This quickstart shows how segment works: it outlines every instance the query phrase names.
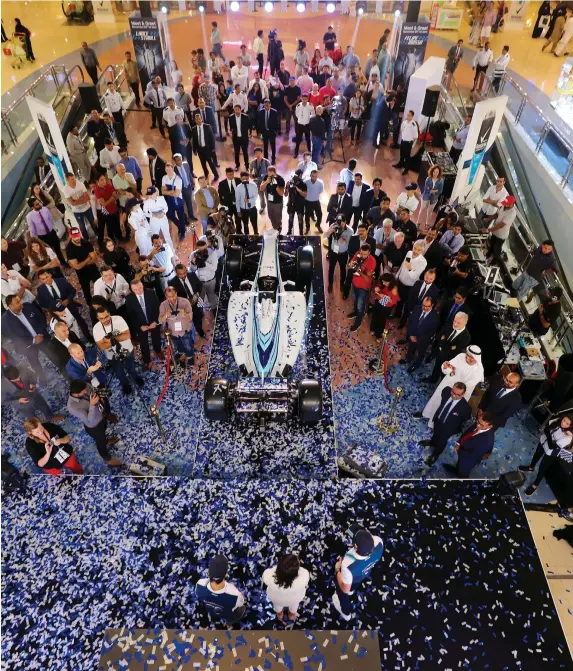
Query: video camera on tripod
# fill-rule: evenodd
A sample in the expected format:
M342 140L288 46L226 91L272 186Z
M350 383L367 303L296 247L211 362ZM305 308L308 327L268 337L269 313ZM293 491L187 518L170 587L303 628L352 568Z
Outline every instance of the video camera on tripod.
M112 353L112 359L117 360L121 360L126 358L130 353L122 347L121 342L117 340L117 336L119 336L122 332L113 330L106 334L106 338L110 339L111 345L110 349Z

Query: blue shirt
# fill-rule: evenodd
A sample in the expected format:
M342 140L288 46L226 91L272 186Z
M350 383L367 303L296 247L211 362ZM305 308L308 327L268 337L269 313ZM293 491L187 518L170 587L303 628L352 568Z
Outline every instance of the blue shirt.
M212 590L209 583L209 578L205 578L198 581L196 587L196 595L199 602L204 603L209 611L220 619L227 620L233 619L236 615L235 610L241 607L244 603L244 598L240 591L231 583L226 582L222 590L216 591Z
M306 200L313 202L318 201L320 195L324 190L324 184L322 180L318 179L314 183L309 179L304 182L307 188Z
M126 171L134 175L135 179L142 179L142 173L140 167L136 158L131 156L126 159L122 158L120 162L126 166Z

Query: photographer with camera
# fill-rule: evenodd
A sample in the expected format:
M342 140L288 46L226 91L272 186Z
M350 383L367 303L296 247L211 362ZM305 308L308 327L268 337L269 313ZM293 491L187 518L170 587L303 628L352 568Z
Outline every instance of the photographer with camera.
M267 178L261 183L260 188L261 193L266 193L268 206L268 212L272 227L280 233L282 228L283 199L285 188L285 181L281 176L277 174L276 167L272 165L268 167Z
M281 62L284 58L284 53L281 40L277 39L277 30L273 29L268 33L267 63L270 68L270 73L272 77L279 71Z
M150 253L147 257L151 266L156 269L160 277L162 289L164 291L170 279L175 275L174 266L174 262L177 262L177 258L170 248L163 244L159 235L152 235L152 249Z
M354 322L349 330L354 333L360 326L365 312L373 280L373 275L376 268L376 262L371 252L371 247L367 244L363 244L358 252L357 251L348 265L348 271L352 276L352 289L354 304L353 312L349 313L348 318L354 318Z
M163 288L161 282L161 269L151 265L146 255L139 255L134 279L139 279L143 284L145 288L154 290L157 296L161 300L163 300L164 296Z
M71 380L67 405L67 410L72 416L81 421L87 434L95 440L97 452L109 467L119 467L123 465L119 459L111 456L108 448L119 441L118 436L107 437L106 432L109 419L117 421L115 416L108 415L97 391L83 380Z
M217 259L216 288L218 294L221 279L224 267L225 251L224 241L218 227L221 214L218 212L210 215L208 221L206 233L199 239L207 242L209 253L215 255Z
M53 475L61 475L63 467L78 475L84 474L84 470L75 457L68 433L55 424L48 422L43 423L36 417L32 417L24 423L23 427L27 434L26 449L33 462L46 473Z
M190 257L190 270L194 271L197 277L202 282L201 296L204 300L206 297L209 304L215 314L218 304L218 296L216 290L216 277L218 262L216 254L210 252L206 241L200 240L197 244L197 249Z
M295 215L297 216L298 221L299 235L303 236L303 225L306 202L307 187L302 178L302 170L297 169L285 187L285 193L287 197L288 228L287 235L292 235Z
M365 223L360 223L357 228L357 232L351 236L348 246L348 257L353 258L356 253L361 249L362 245L367 244L370 248L373 257L376 262L376 258L374 252L376 249L376 243L374 238L369 234L368 225ZM345 301L350 296L352 275L347 273L343 291L343 297ZM348 229L352 231L351 227L347 225Z
M165 324L166 328L171 334L174 346L179 353L185 364L194 365L194 341L192 329L192 305L188 299L179 297L174 286L169 286L166 290L166 300L162 302L159 311L159 319L160 323Z
M107 358L122 387L124 393L129 395L132 391L129 377L133 378L138 387L144 386L144 381L138 374L135 367L135 361L133 353L133 346L129 329L124 319L119 316L111 316L108 309L101 306L97 311L98 323L94 326L93 335L97 345Z
M348 251L348 247L350 240L353 236L353 232L347 225L345 215L339 215L336 220L328 229L324 234L324 239L328 240L328 258L329 262L328 279L328 293L332 293L333 289L333 283L336 266L338 264L340 268L340 290L344 291L347 273Z
M126 316L125 303L126 297L129 293L129 285L122 275L116 273L108 266L104 266L101 270L101 278L95 282L94 287L93 294L100 296L114 305L118 313L124 317Z

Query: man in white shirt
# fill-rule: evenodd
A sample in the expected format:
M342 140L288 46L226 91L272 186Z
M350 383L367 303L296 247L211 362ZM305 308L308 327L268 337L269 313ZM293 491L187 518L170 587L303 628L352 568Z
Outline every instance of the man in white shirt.
M324 67L328 67L329 74L331 73L334 67L334 63L332 59L329 55L327 50L325 49L322 57L319 62L319 68L322 72Z
M262 98L264 100L269 97L268 94L268 88L266 83L264 79L262 79L258 71L256 71L253 79L249 82L248 93L252 89L255 83L259 84L261 92Z
M113 142L110 138L106 138L105 146L100 152L100 163L101 167L105 168L107 172L107 176L111 181L116 173L116 167L121 161L121 157L119 153L119 147L113 144Z
M496 92L499 93L502 78L505 73L510 60L509 49L507 45L503 47L501 55L496 58L494 62L492 85Z
M297 170L301 170L302 172L301 178L303 182L310 179L312 172L318 170L317 166L315 162L311 160L312 156L310 151L308 151L303 153L303 160L297 164Z
M377 259L378 267L379 267L382 257L383 251L389 243L393 242L396 232L393 228L393 223L391 219L384 219L382 226L380 226L375 230L373 235L376 245L375 255Z
M175 264L179 261L170 247L164 244L159 235L155 234L151 237L152 245L152 249L150 253L147 257L151 266L155 268L160 275L161 284L164 292L169 282L175 275Z
M78 180L73 173L65 173L66 183L63 189L63 194L70 205L83 236L87 240L90 236L87 229L86 221L90 223L92 230L92 235L95 228L94 217L91 207L91 198L84 184Z
M501 263L503 246L510 234L511 228L517 216L517 210L515 206L515 198L512 196L508 196L500 203L502 208L498 213L496 219L491 223L489 227L480 229L481 233L491 233L490 244L493 260Z
M94 296L99 296L113 303L118 311L121 311L125 303L125 299L129 292L129 285L122 275L114 272L112 268L104 266L101 272L102 276L94 283L93 292Z
M298 103L295 109L295 117L297 121L294 158L298 158L299 147L302 140L303 133L307 144L307 150L311 151L310 126L310 120L314 115L314 107L309 103L307 94L302 94L302 101Z
M108 112L112 115L115 121L123 126L124 124L124 120L123 116L124 110L123 100L120 94L116 89L113 83L109 82L107 85L107 89L104 95L104 102Z
M396 202L395 212L398 213L400 209L408 209L411 214L415 212L419 205L419 200L416 195L418 188L416 182L412 182L407 184L404 192L400 193Z
M509 195L504 185L505 183L505 177L499 176L496 181L496 184L490 187L485 194L482 200L482 208L478 215L478 219L484 224L490 224L497 216L501 202L505 200Z
M396 276L398 282L398 286L400 301L396 307L395 316L402 316L405 312L408 302L410 292L412 287L426 269L427 261L424 256L425 244L423 241L419 240L414 243L412 251L407 252L406 256Z
M249 73L248 67L243 64L243 60L241 56L239 56L235 65L231 69L231 78L235 87L238 83L239 84L241 91L246 91L248 83Z
M410 162L411 152L414 141L418 138L419 132L418 124L414 119L414 112L411 110L407 112L406 119L402 121L400 133L401 134L400 151L400 158L398 163L393 165L394 168L402 168L402 174L404 175L408 174Z
M91 174L91 163L88 157L86 148L79 137L79 129L77 125L74 125L71 129L66 138L66 147L72 163L79 171L82 177L85 181L89 181Z
M166 200L169 210L168 217L178 228L180 243L185 239L186 229L186 224L184 206L184 202L182 196L182 188L183 186L182 179L175 173L173 164L167 161L165 165L166 173L162 179L162 191Z
M209 253L209 248L207 242L203 240L198 240L196 251L192 253L189 260L190 264L190 271L194 271L197 277L202 282L201 298L206 299L211 309L215 312L218 305L218 295L216 291L216 278L218 263L218 256L214 253ZM246 224L245 231L247 231Z
M241 183L235 190L236 208L240 216L244 230L244 234L248 235L248 228L249 222L253 225L254 235L258 235L256 202L259 191L257 185L249 180L249 173L245 171L240 173Z
M247 112L248 106L248 99L246 93L242 92L240 83L236 83L235 86L234 91L229 97L222 107L222 109L229 107L233 110L238 104L241 108L242 112Z
M180 116L185 119L185 114L183 110L175 105L175 100L171 97L167 99L167 107L163 111L163 120L169 129L177 124L176 117Z
M486 42L483 48L477 52L473 60L472 69L475 70L475 75L473 85L471 92L474 92L478 86L481 87L482 72L484 76L490 64L493 60L493 52L490 48L490 43Z
M166 242L174 253L175 249L170 233L168 220L166 216L169 210L168 206L164 197L159 195L158 190L152 186L147 189L146 193L147 197L143 204L143 211L149 219L151 229L153 233L158 235L161 231Z
M119 316L111 316L108 309L101 306L96 312L98 321L93 327L93 336L96 344L109 360L125 394L132 393L131 377L139 388L145 383L135 370L135 360L133 354L133 346L129 329L125 320Z

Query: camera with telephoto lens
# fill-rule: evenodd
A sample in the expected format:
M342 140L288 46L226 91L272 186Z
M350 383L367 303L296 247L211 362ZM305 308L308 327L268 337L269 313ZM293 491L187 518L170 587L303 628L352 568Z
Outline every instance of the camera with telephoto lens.
M333 235L336 240L340 238L343 232L342 223L345 222L345 217L342 215L338 215L335 220L332 224L334 231Z
M205 247L195 253L194 257L193 262L196 267L200 269L205 268L209 254L208 249Z
M206 236L208 242L215 251L219 248L219 241L213 229L207 229L206 232Z
M351 272L356 275L360 274L361 268L362 265L365 259L361 256L359 255L355 261L353 263L349 264L349 268Z
M110 350L112 350L112 359L122 359L126 358L130 353L122 347L121 342L117 340L117 336L119 336L122 332L113 330L105 336L110 340L111 344Z

